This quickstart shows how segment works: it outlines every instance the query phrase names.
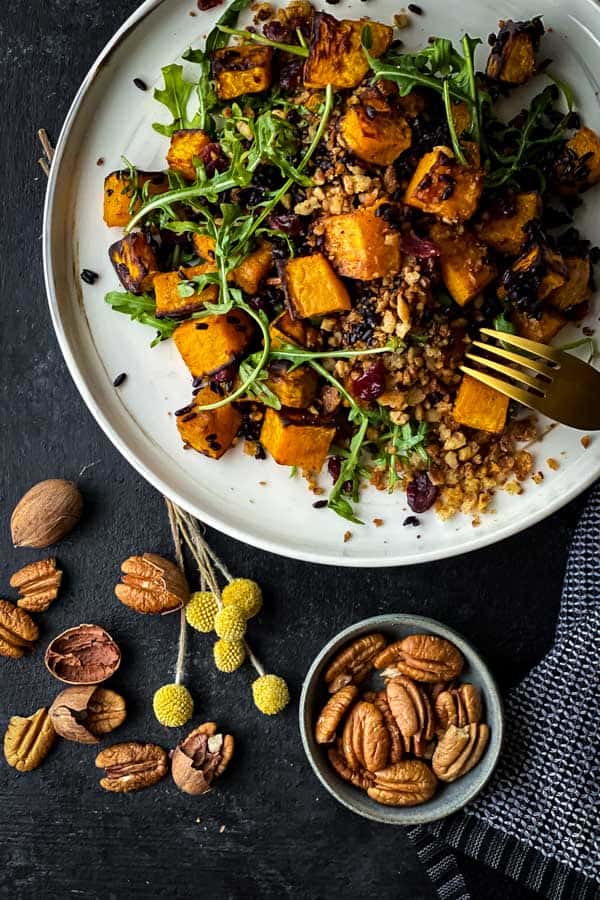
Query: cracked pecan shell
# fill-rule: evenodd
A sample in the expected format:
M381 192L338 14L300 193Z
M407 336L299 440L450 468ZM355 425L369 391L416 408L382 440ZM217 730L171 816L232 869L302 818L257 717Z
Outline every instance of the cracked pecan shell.
M472 723L461 728L451 725L439 741L432 758L432 767L435 774L439 779L445 782L451 782L464 775L477 765L483 755L489 739L489 727L483 723Z
M386 641L383 635L375 633L361 637L346 647L337 655L324 673L324 678L330 693L335 693L342 687L350 683L359 684L364 680L373 666L373 658L385 647Z
M56 739L56 734L46 708L40 708L30 717L13 716L10 720L4 739L4 754L9 765L21 772L31 771L39 766L50 751Z
M124 722L126 717L126 708L124 699L117 692L92 685L90 686L75 686L62 691L55 699L49 710L49 714L57 734L67 740L88 744L98 743L100 737L114 730Z
M122 581L115 588L115 594L122 603L140 613L149 614L160 614L174 611L187 603L189 598L189 588L184 575L178 567L169 560L152 553L146 553L141 556L132 556L122 563Z
M226 769L233 755L234 749L234 739L231 735L219 733L215 722L208 722L195 729L175 749L172 754L171 773L176 784L182 791L192 795L198 795L208 791L214 782Z
M354 685L346 685L332 695L323 708L315 726L315 738L317 743L324 744L333 742L336 736L336 732L345 715L358 696L358 688Z
M405 676L398 676L388 681L386 688L386 695L388 704L402 737L407 752L411 752L417 756L426 756L431 754L431 742L435 734L435 722L431 703L425 691L417 684Z
M435 698L435 711L438 724L438 730L443 734L451 724L462 728L468 724L480 722L482 717L482 704L480 690L470 683L466 683L442 692Z
M67 630L53 639L46 650L45 663L51 674L64 683L75 685L96 685L108 679L118 670L121 660L121 652L113 638L100 626L92 624L82 624Z
M341 744L341 739L334 746L329 747L327 752L330 763L338 775L346 781L361 789L366 790L373 784L374 778L372 774L363 769L351 770L346 761Z
M406 675L416 681L434 683L441 681L450 681L459 675L463 666L463 658L457 648L447 640L431 634L414 634L394 643L377 654L374 661L375 668L392 677L399 674Z
M382 804L396 806L411 806L418 805L427 801L434 795L437 785L437 780L434 774L426 764L419 760L404 760L383 770L375 772L375 782L367 791L368 795L373 799Z
M110 792L122 793L136 791L152 786L163 778L167 774L168 764L168 757L166 751L159 746L148 743L126 742L114 745L101 751L96 758L95 765L105 770L105 775L100 781L100 786Z
M352 709L346 721L342 736L344 756L350 769L357 770L362 768L368 771L373 772L386 766L389 758L390 738L382 713L374 704L360 701Z
M39 630L37 625L25 611L15 606L6 600L0 599L0 654L12 658L20 658L28 651L32 650L35 642L39 636Z
M62 571L57 568L55 558L49 558L29 564L13 574L10 580L10 586L18 590L20 595L17 606L30 612L40 613L46 611L58 595L62 577Z

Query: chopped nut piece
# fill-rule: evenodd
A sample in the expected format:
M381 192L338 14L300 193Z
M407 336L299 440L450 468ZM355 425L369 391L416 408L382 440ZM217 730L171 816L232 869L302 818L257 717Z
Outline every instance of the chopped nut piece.
M589 435L585 435L580 438L580 442L583 448L586 449L590 446L591 442L591 438Z
M560 464L556 459L552 458L547 458L546 463L550 469L554 470L558 470L560 468Z

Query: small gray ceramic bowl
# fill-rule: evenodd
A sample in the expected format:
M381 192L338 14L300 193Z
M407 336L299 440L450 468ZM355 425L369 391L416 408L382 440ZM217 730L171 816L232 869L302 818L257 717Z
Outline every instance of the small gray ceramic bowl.
M433 619L406 614L389 614L366 619L342 631L323 648L314 661L305 679L300 700L300 731L305 752L316 775L332 796L349 809L365 818L389 824L404 825L417 825L441 819L461 809L479 793L490 777L497 762L501 748L503 733L503 710L499 692L488 668L480 656L460 634ZM392 642L414 633L431 633L448 639L458 647L465 659L465 666L460 681L468 681L480 687L484 705L484 717L490 728L490 740L483 756L478 765L463 777L450 784L441 784L433 799L419 806L411 807L394 807L381 805L370 798L367 794L341 779L332 767L327 757L327 747L316 743L314 736L314 729L317 718L328 697L322 675L335 654L351 641L371 632L382 632ZM381 676L374 674L373 679L363 685L364 689L383 687Z

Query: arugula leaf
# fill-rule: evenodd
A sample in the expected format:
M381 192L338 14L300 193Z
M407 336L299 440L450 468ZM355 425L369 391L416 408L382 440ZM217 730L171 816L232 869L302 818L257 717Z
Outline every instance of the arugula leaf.
M112 306L113 310L126 314L133 320L149 326L157 330L157 334L150 346L153 347L170 337L181 322L170 319L158 319L155 314L156 307L154 298L148 294L135 295L127 291L122 292L112 291L105 294L105 301Z
M507 318L505 310L503 312L496 316L493 321L493 326L496 331L511 334L516 334L516 329L512 322Z
M225 47L230 39L228 34L220 30L220 26L228 27L235 27L240 13L251 5L252 0L233 0L224 11L207 38L205 46L205 51L208 56L216 50Z
M298 37L302 40L300 45L290 44L272 40L267 38L263 35L246 30L233 28L218 24L217 28L227 36L236 36L263 46L269 46L287 53L306 58L309 54L304 38L298 28L297 30Z
M249 387L246 392L247 396L252 397L264 405L277 410L281 409L282 404L278 397L267 385L268 374L266 370L262 369ZM256 353L243 360L240 364L239 371L239 375L242 380L247 382L259 361L260 353Z
M397 462L409 460L413 453L417 454L423 463L429 464L429 457L425 447L425 442L429 427L428 423L422 422L414 425L407 423L401 426L394 423L391 431L381 435L378 442L382 450L375 464L382 467L388 471L388 490L390 494L399 480L397 468Z
M188 120L187 110L191 95L195 85L183 79L183 66L176 64L172 64L161 69L164 82L164 89L154 89L154 97L157 101L166 106L173 117L173 123L166 125L159 123L153 123L153 129L164 136L170 137L176 130L188 128L197 127L200 119L196 116Z
M363 415L358 429L351 440L347 457L343 459L338 477L328 499L328 507L332 509L340 516L356 524L365 524L356 517L351 504L349 500L342 496L346 483L351 481L353 500L357 493L361 476L360 455L364 444L369 421L367 417Z
M270 162L278 168L283 176L303 186L311 186L312 180L300 172L291 161L297 153L299 145L299 136L296 127L280 116L274 115L273 110L265 110L254 121L248 120L249 125L254 135L254 140L248 158L248 166L253 172L261 162Z

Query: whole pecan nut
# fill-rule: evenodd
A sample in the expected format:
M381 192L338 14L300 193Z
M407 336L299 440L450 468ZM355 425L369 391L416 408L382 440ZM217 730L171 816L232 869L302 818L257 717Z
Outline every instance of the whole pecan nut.
M20 658L28 651L32 650L35 642L39 636L39 630L37 625L25 611L15 606L6 600L0 599L0 654L12 658Z
M189 598L189 588L183 572L171 561L155 554L146 553L142 556L132 556L122 563L122 582L115 587L115 594L123 604L141 613L148 614L159 614L173 611L186 604Z
M489 740L489 727L482 723L472 723L461 728L451 725L439 741L432 758L432 768L437 777L444 782L451 782L464 775L468 772L480 761Z
M325 705L317 721L315 729L315 738L317 743L324 744L333 742L336 736L336 732L341 722L358 695L358 688L354 685L346 685L331 696Z
M231 735L219 733L215 722L209 722L200 726L190 733L181 744L176 747L172 754L171 771L173 779L181 790L192 795L198 795L208 791L214 782L226 769L233 755L234 749L234 739Z
M62 577L62 571L57 568L55 558L50 558L29 564L13 574L10 580L10 587L18 589L20 596L17 604L20 608L37 613L46 611L58 595Z
M70 687L60 693L55 699L49 711L55 731L62 737L68 740L88 744L97 743L100 737L114 730L124 722L126 717L126 708L124 699L117 692L92 685Z
M330 763L339 776L356 787L361 789L366 790L373 784L374 779L372 774L363 769L352 770L348 765L341 744L341 740L339 740L336 745L329 747L327 752Z
M350 683L359 684L367 676L373 665L373 659L382 650L386 643L384 636L376 633L361 637L348 646L337 655L324 673L324 678L330 693L335 693L342 687Z
M425 691L417 684L405 676L398 676L388 681L386 688L386 695L388 704L402 736L406 750L417 756L427 756L430 750L430 745L435 733L435 723L430 700Z
M385 724L382 713L374 704L360 701L352 709L346 721L342 737L344 755L349 768L354 770L363 769L373 772L386 766L389 758L390 742L390 736Z
M451 724L460 727L473 723L481 722L482 715L482 707L481 694L477 687L469 683L465 683L442 692L435 698L435 711L440 732L444 733Z
M373 799L382 804L396 806L414 806L428 801L434 795L437 785L437 779L429 767L420 760L404 760L383 770L375 772L375 782L367 791L368 795Z
M414 634L394 643L378 653L374 661L375 669L384 670L383 674L392 677L403 673L416 681L432 683L452 680L460 674L463 666L463 657L455 646L443 638L428 634Z
M381 691L375 698L373 702L382 714L386 727L390 736L390 744L389 761L390 765L402 760L405 753L405 744L402 735L390 708L385 691Z
M118 670L121 660L121 652L113 638L100 626L92 624L82 624L67 630L53 639L46 650L45 663L49 671L59 680L71 685L96 685L108 679Z
M105 775L100 781L100 786L110 792L122 793L140 790L151 786L159 781L166 775L168 766L168 757L166 751L160 747L150 743L126 742L114 745L101 751L96 758L96 767L105 769Z
M40 708L30 717L13 716L10 720L4 739L4 754L9 765L21 772L31 771L41 764L51 749L56 739L56 734L46 708Z

